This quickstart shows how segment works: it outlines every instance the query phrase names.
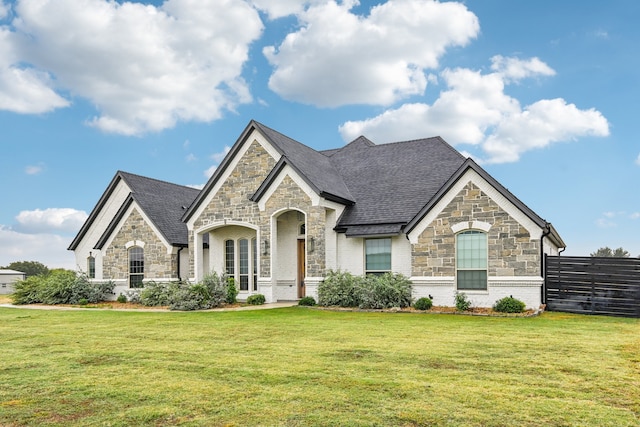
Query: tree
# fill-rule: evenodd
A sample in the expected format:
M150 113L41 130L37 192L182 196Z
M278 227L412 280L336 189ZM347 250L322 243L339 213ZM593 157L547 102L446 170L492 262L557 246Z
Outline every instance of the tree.
M595 252L590 254L591 257L623 257L625 258L630 257L630 253L621 247L614 250L608 247L600 248Z
M34 276L43 276L49 274L49 269L43 264L39 262L35 261L22 261L18 262L13 262L6 267L2 268L18 271L25 273L27 277Z

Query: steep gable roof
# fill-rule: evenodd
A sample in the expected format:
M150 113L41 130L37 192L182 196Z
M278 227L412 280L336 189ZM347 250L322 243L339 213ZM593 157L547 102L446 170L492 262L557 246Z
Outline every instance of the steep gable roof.
M121 180L126 184L130 191L129 195L95 246L99 249L114 229L129 205L130 205L134 200L170 244L180 246L188 244L187 227L181 220L183 212L193 201L199 192L199 190L121 171L118 171L72 242L68 249L75 250L97 219L101 210L105 207Z
M255 192L251 200L258 201L265 190L285 164L289 165L321 196L346 204L353 204L353 198L339 173L327 156L256 121L252 120L248 125L216 170L203 189L182 217L183 221L188 221L204 201L209 193L224 173L254 130L259 131L281 156L275 168L269 174L261 186Z

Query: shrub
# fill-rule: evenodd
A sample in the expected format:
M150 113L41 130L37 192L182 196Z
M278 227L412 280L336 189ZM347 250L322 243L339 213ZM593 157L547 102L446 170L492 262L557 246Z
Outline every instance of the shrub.
M466 311L470 309L471 307L471 301L469 300L467 295L463 292L456 292L455 295L455 305L457 310L460 311Z
M191 285L188 283L178 283L171 295L170 306L170 310L188 311L205 309L209 308L210 296L209 289L201 283Z
M359 307L365 309L379 309L397 307L403 308L411 305L411 283L407 277L401 274L386 273L378 276L372 275L367 276L359 289L360 295L360 300Z
M137 304L141 303L141 294L140 289L132 289L128 290L122 291L126 299L131 303Z
M422 311L431 309L433 305L432 299L427 297L420 297L414 304L414 308L418 310L422 310Z
M228 284L227 285L226 303L231 304L235 304L237 301L238 290L235 285L235 280L231 277L227 279Z
M17 281L14 285L14 292L12 295L13 304L19 305L28 304L41 303L41 298L42 288L44 284L44 281L41 276L31 276L23 280Z
M170 284L166 283L159 283L154 281L145 282L144 288L140 292L140 303L146 306L168 306L171 299L172 290Z
M347 272L336 271L330 270L325 278L318 286L318 305L326 306L357 307L360 303L359 289L365 278L354 276Z
M55 270L43 278L44 283L42 289L40 302L53 305L58 304L77 304L79 300L83 298L78 292L74 292L74 287L77 278L75 272L67 270Z
M520 313L524 311L525 307L525 303L511 296L505 297L497 301L493 307L494 310L498 312L511 313Z
M81 298L77 303L82 306L87 306L85 305L89 304L89 302L86 298Z
M119 303L126 303L127 301L127 297L123 294L121 293L117 298L116 302L117 301Z
M260 294L253 294L255 295L251 295L248 297L246 302L251 305L262 305L264 304L266 300L264 295Z
M208 288L210 296L209 307L211 308L220 306L226 302L229 290L228 289L228 279L224 275L220 276L215 272L212 272L204 277L201 283Z
M306 296L306 297L301 298L298 303L299 306L315 306L316 304L316 302L314 298L310 296Z

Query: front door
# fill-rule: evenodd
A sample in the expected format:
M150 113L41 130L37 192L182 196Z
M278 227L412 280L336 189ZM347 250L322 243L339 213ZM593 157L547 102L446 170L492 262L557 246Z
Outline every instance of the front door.
M297 241L297 296L299 299L304 297L305 295L304 281L305 275L306 253L305 248L305 240L301 239Z

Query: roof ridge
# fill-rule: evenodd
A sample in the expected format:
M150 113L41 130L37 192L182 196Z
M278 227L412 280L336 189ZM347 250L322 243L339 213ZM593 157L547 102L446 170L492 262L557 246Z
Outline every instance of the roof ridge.
M146 176L129 172L118 170L117 173L121 175L126 178L127 175L134 177L141 178L147 180L153 181L174 186L196 191L200 191L199 189L185 185L173 183L166 180L159 179Z

